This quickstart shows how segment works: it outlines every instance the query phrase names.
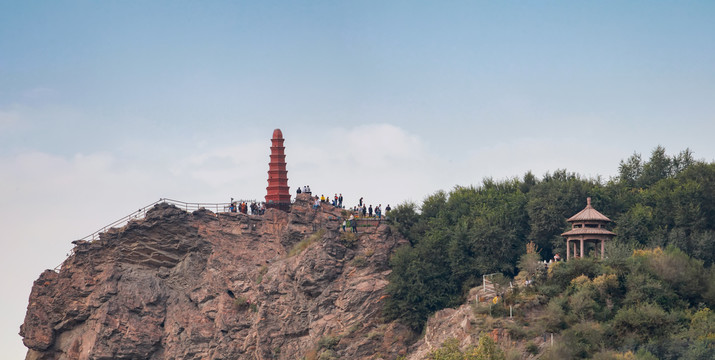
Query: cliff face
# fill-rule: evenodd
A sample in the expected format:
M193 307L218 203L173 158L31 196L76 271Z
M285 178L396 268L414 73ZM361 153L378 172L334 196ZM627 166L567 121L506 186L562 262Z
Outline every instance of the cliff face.
M388 260L392 252L405 242L384 224L363 229L355 239L338 231L340 210L327 206L314 211L307 197L301 196L293 206L290 213L270 209L262 216L227 213L215 214L206 210L189 213L170 205L158 205L143 219L130 222L127 226L104 233L97 242L76 242L74 254L65 261L60 272L45 271L34 284L21 334L29 350L26 359L274 359L327 358L362 359L392 358L406 354L410 332L396 323L382 324L380 313L389 271Z

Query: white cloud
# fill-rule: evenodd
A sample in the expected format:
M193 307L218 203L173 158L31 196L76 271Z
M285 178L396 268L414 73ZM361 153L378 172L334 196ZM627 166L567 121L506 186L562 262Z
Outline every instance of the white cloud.
M223 187L244 182L244 185L253 184L260 174L267 173L267 166L269 155L266 143L256 141L227 146L209 147L201 152L190 155L188 157L174 160L170 168L172 174L179 177L187 176L210 187Z
M0 199L0 226L3 230L1 241L3 249L0 263L3 285L10 295L0 299L0 307L8 325L13 327L11 334L16 334L23 319L31 284L44 269L53 268L61 262L71 247L70 241L90 233L97 228L119 217L143 202L139 184L142 180L133 181L137 174L131 171L123 173L115 170L115 159L109 154L78 155L66 158L39 152L30 152L11 157L0 157Z
M376 203L395 204L417 195L418 202L423 195L433 191L434 179L440 177L440 172L435 172L434 168L439 166L439 160L429 154L422 139L395 126L384 124L367 124L349 128L326 129L323 133L292 134L284 132L289 185L294 190L298 186L310 185L314 192L327 194L342 193L350 204L357 201L361 196ZM213 146L204 144L192 154L180 159L172 159L169 164L171 175L181 179L192 179L194 185L202 187L220 199L231 197L261 200L265 194L266 181L270 150L270 140L260 140L226 146Z

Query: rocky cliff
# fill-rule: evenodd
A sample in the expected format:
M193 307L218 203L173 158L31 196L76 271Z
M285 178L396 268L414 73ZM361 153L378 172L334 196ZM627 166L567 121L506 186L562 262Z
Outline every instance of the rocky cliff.
M338 231L340 211L327 205L315 211L306 196L300 196L289 213L271 209L261 216L227 213L215 214L205 209L189 213L167 204L157 205L142 219L103 234L94 242L78 241L71 256L64 262L59 272L45 271L34 284L21 334L29 350L26 359L322 359L391 359L407 354L411 333L397 323L382 323L380 313L389 271L388 260L392 252L405 241L383 224L362 228L356 237Z

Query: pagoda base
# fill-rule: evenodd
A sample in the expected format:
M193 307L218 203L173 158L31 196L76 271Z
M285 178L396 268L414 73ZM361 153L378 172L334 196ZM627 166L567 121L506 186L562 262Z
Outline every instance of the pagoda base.
M287 212L290 212L291 203L290 202L286 203L284 202L280 203L270 202L266 202L265 205L266 208L273 208Z

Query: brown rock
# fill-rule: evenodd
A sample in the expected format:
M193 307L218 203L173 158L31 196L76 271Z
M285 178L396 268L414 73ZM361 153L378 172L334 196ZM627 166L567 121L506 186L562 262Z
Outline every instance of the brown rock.
M380 314L389 268L387 261L391 253L406 241L392 233L385 224L361 233L355 246L346 247L338 230L340 211L326 205L315 211L306 196L298 198L289 213L269 208L264 216L227 213L215 214L205 210L188 213L171 205L161 204L151 210L144 219L132 221L123 228L109 230L95 242L78 241L71 256L64 262L59 273L47 270L34 283L25 320L20 333L28 350L27 359L299 359L311 352L317 354L330 350L341 359L394 358L405 353L412 334L399 324L382 324ZM291 257L286 256L296 244L307 239L313 240L306 249ZM356 254L366 258L360 268L351 263ZM328 350L324 345L326 336L338 339Z

